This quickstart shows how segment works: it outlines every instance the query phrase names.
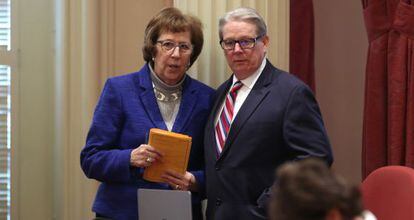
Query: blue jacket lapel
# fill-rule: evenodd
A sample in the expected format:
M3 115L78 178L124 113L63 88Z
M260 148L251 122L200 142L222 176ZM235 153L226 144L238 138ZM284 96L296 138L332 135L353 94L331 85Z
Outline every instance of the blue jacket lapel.
M156 127L162 129L167 130L166 124L165 124L158 106L153 89L152 80L151 82L150 75L150 71L147 64L138 72L137 76L138 84L141 87L142 91L140 94L140 98L143 104L144 109L155 126Z
M189 120L192 116L193 110L197 101L197 91L195 87L193 86L192 79L188 76L186 76L186 78L183 84L183 88L182 97L179 110L175 121L173 127L172 131L182 133L185 129Z
M156 127L161 129L168 130L160 112L155 96L153 89L153 85L150 76L150 70L146 64L139 72L137 75L138 84L141 87L142 91L140 94L140 98L143 104L145 110L149 117ZM172 131L177 132L183 132L188 124L189 120L192 116L193 110L197 101L197 91L192 82L192 80L188 75L183 84L183 89L182 98L177 116L173 126Z

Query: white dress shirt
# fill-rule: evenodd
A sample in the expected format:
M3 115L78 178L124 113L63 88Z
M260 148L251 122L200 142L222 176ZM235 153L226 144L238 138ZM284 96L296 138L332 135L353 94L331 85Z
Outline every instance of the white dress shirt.
M234 104L233 115L232 121L236 118L237 114L247 97L254 86L258 78L259 78L263 71L266 65L266 57L265 57L262 62L260 66L253 74L246 78L242 80L239 81L241 81L243 85L238 91L236 100ZM224 107L225 97L222 101L220 109L221 110L216 112L215 121L215 125L217 125L218 119ZM232 85L234 85L234 83L238 81L237 77L233 73L233 80ZM229 91L227 91L226 96L228 92Z

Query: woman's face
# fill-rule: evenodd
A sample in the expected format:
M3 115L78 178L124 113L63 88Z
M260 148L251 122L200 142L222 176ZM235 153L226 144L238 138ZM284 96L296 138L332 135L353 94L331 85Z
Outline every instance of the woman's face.
M189 65L192 51L191 38L190 32L186 31L187 32L182 32L174 33L170 32L162 33L159 37L156 44L156 54L154 58L154 71L160 79L164 82L169 85L174 85L178 83L183 77Z

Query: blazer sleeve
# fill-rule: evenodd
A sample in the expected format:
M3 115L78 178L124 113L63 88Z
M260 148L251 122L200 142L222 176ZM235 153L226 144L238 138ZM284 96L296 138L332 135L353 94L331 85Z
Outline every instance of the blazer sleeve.
M293 89L289 99L284 117L283 126L283 138L285 142L285 146L289 155L291 160L298 160L310 157L317 157L325 161L329 165L333 163L333 158L330 145L318 104L311 90L305 84L300 84Z
M329 166L334 162L328 137L324 127L323 120L317 103L311 90L305 85L297 85L292 91L289 98L283 121L283 138L285 142L285 147L288 154L287 160L291 161L303 159L309 157L317 157L325 161ZM267 210L271 196L271 187L265 189L257 200L258 207L262 210Z
M87 137L85 146L81 153L81 166L86 176L103 182L124 182L129 181L135 170L130 167L130 156L132 149L122 149L117 143L123 124L122 100L119 92L110 79L105 84L103 91L96 107L91 125Z

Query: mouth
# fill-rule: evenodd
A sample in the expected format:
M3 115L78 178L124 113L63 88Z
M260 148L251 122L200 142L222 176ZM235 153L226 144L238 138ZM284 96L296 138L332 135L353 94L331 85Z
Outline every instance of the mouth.
M175 64L169 64L168 67L172 69L178 69L181 67L179 65Z
M234 60L233 63L238 64L244 63L247 61L245 60Z

